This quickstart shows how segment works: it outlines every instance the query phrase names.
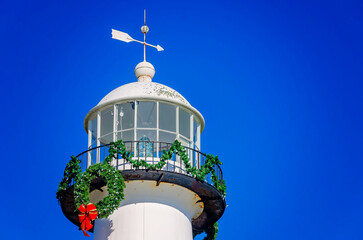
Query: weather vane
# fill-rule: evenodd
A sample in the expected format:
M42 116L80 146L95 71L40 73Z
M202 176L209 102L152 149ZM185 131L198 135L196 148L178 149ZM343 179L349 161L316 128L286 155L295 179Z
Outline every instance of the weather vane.
M146 10L144 10L144 24L141 28L141 31L144 35L144 40L143 42L132 38L131 36L126 33L113 29L112 30L112 38L115 39L123 41L129 43L127 42L132 42L132 41L140 43L144 45L144 61L146 61L146 46L154 47L155 48L159 51L163 51L164 49L159 45L153 45L146 43L146 33L148 33L149 29L147 25L146 24Z

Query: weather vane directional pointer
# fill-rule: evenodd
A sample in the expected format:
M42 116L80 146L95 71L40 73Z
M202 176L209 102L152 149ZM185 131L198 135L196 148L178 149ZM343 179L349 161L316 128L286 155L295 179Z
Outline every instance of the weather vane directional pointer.
M129 43L127 42L132 42L132 41L140 43L144 45L144 61L146 61L146 46L154 47L155 48L159 51L163 51L164 49L159 45L153 45L146 43L146 33L148 33L149 29L147 25L146 24L146 10L144 10L144 24L141 28L141 31L144 35L144 40L143 42L132 38L129 34L113 29L112 30L112 38L115 39L123 41Z

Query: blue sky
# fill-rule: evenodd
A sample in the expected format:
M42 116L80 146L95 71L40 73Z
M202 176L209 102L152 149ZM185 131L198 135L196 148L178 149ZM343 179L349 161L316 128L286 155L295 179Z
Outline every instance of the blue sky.
M160 1L112 1L4 1L0 2L0 68L2 113L1 124L3 131L0 145L3 157L1 180L3 187L0 203L2 208L0 221L3 239L83 239L83 234L64 217L55 198L57 187L70 156L84 151L87 146L87 135L83 128L83 118L107 93L119 86L136 80L132 70L142 59L142 45L134 43L124 43L111 39L111 28L127 32L133 37L141 39L140 27L143 23L143 9L147 9L147 24L151 28L146 39L153 44L159 44L166 50L162 53L148 48L147 58L156 68L154 81L170 86L179 92L204 115L206 125L202 137L202 151L217 154L224 163L223 169L228 188L227 209L220 222L219 239L273 240L278 239L363 239L363 153L363 102L362 98L363 4L359 1L309 1L197 1L168 2Z

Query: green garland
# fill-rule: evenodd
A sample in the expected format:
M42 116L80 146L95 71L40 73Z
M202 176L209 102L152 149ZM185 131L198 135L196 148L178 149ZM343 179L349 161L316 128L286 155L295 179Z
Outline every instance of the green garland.
M99 213L98 218L106 218L117 208L124 197L123 190L125 186L124 180L121 173L112 166L110 164L113 158L117 158L119 153L126 161L132 164L135 169L142 167L152 170L161 170L174 153L180 157L185 166L186 172L200 181L204 181L207 174L211 174L212 182L215 188L225 197L226 195L226 186L224 180L220 183L214 169L216 165L221 165L222 163L217 156L207 154L205 162L199 169L191 165L185 149L176 139L167 152L164 150L159 162L155 164L150 164L143 160L133 160L133 155L127 151L125 146L122 140L118 140L110 145L109 154L103 162L95 164L89 167L83 174L80 165L80 160L72 156L71 161L67 164L62 181L60 182L56 197L60 201L63 194L74 182L74 193L76 209L82 204L89 204L89 189L92 180L97 177L102 177L107 185L108 196L95 204ZM205 230L207 235L203 240L215 240L218 232L218 225L217 222Z
M68 162L66 167L64 171L64 176L59 184L59 186L56 194L56 198L60 201L62 197L64 192L72 185L72 182L75 183L79 180L82 174L82 170L80 166L81 161L77 158L73 156L71 156L71 160Z
M106 218L116 210L119 206L121 202L124 197L123 190L125 186L124 180L122 174L113 167L107 162L104 162L92 165L84 172L79 181L75 183L74 188L75 205L79 206L83 204L87 205L90 201L89 196L90 185L92 180L97 177L102 177L105 182L106 182L107 186L108 195L97 203L94 203L97 209L98 213L98 218Z
M218 156L214 156L208 153L206 156L205 164L203 164L199 170L196 166L191 166L190 161L184 147L181 144L178 140L175 140L167 152L164 150L159 162L155 164L150 164L143 160L133 160L130 152L126 151L126 148L121 139L116 142L112 144L114 145L110 147L110 153L115 154L113 153L121 154L122 158L131 163L135 169L139 169L140 167L144 167L147 169L155 170L159 170L165 166L167 160L171 159L173 154L175 153L180 157L183 162L185 166L186 172L201 181L205 181L204 180L207 174L211 173L213 185L225 198L226 194L226 188L225 181L219 182L217 175L216 175L214 167L217 165L222 165L222 162L218 158Z

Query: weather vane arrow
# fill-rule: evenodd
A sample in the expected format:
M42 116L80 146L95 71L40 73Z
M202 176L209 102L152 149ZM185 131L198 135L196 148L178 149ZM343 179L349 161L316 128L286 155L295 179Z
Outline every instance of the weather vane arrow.
M144 10L144 24L141 28L141 31L144 35L144 40L143 42L135 39L133 38L128 34L124 32L119 31L114 29L112 29L112 38L115 39L125 42L136 42L140 43L144 45L144 61L146 61L146 46L154 47L155 48L159 51L163 51L164 49L159 45L152 45L148 43L146 43L146 34L149 30L148 26L146 24L146 10Z

